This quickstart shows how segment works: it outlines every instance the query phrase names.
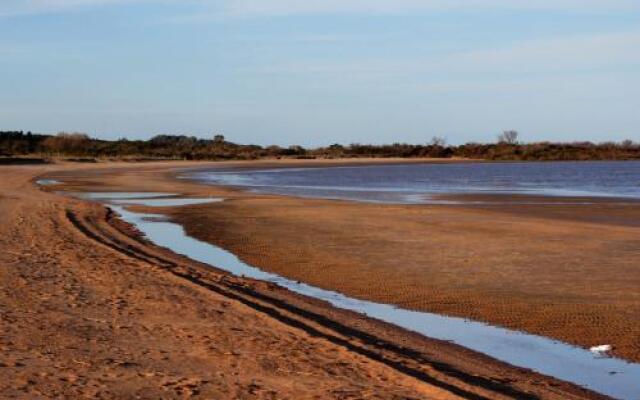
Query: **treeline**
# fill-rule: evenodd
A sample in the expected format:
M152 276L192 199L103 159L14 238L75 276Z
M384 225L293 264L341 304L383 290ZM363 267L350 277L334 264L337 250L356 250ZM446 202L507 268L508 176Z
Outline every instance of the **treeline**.
M110 141L91 138L87 135L82 133L69 133L63 132L53 136L19 132L0 132L0 155L5 157L31 155L53 158L110 159L128 158L133 159L176 159L199 160L234 159L251 159L263 157L264 150L261 146L249 145L240 145L226 141L223 136L218 135L211 139L202 139L190 136L176 135L158 135L149 140L131 140L123 139Z
M570 143L556 143L544 142L523 144L517 143L496 143L490 144L472 143L456 146L435 145L431 144L423 145L402 144L382 145L369 145L353 144L345 147L340 145L332 145L327 148L312 150L310 154L329 157L391 157L414 158L422 157L441 158L455 158L478 159L500 161L555 161L584 160L640 160L640 144L628 141L620 143L611 142L595 144L590 142Z
M534 161L569 160L640 160L640 144L631 141L599 143L584 142L574 143L517 143L517 131L508 131L502 134L496 143L470 143L457 146L447 145L445 139L433 138L426 144L406 144L398 143L387 145L353 144L347 145L334 144L326 147L307 149L300 146L279 147L275 146L242 145L226 141L223 135L215 135L211 140L181 135L159 135L147 140L129 140L125 139L110 141L95 139L81 133L60 133L55 136L18 132L0 132L0 157L35 156L46 158L64 158L81 161L89 161L97 159L127 159L134 160L157 159L210 160L245 160L265 158L343 158L370 157L387 158L391 157L414 158L424 157L441 158L460 158L513 161L520 160Z

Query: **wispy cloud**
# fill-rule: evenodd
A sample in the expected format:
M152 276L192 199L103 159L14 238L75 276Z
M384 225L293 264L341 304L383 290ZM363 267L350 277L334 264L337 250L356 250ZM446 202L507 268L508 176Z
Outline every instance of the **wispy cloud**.
M640 31L631 31L613 33L572 36L541 40L527 40L505 48L484 50L480 50L454 55L447 62L447 67L457 67L479 69L498 72L541 72L574 71L624 66L638 65L640 61L640 54L635 49L640 48Z
M339 13L378 13L382 14L395 13L440 11L447 10L484 10L491 8L522 10L549 10L584 13L635 10L640 9L640 3L635 0L613 0L609 1L595 0L531 0L525 1L503 0L334 0L312 1L288 0L235 0L220 2L221 8L228 13L240 15L275 15L298 14Z
M2 0L0 3L0 16L17 16L43 13L71 11L76 9L83 8L107 5L117 5L146 2L151 3L165 3L169 0L78 0Z
M229 16L266 16L308 14L355 14L359 13L388 14L419 12L485 10L490 9L556 11L582 13L601 13L640 10L640 3L636 0L533 0L524 1L504 0L330 0L314 1L292 0L1 0L0 5L0 16L21 15L48 12L58 12L103 5L119 5L133 3L181 4L194 6L193 18Z
M490 8L496 8L520 10L553 10L577 12L598 12L619 10L640 9L640 4L634 0L615 0L611 1L593 0L534 0L524 1L502 0L392 0L334 0L312 1L286 0L237 0L224 2L224 8L230 12L240 14L281 14L344 13L394 13L414 11L468 10L472 9L479 10Z
M539 40L524 40L504 47L478 49L470 51L441 54L436 57L394 58L329 60L325 59L298 61L291 63L261 67L261 72L268 74L281 74L285 76L320 76L330 79L344 79L348 82L361 82L367 84L383 81L398 84L397 80L407 79L413 83L417 76L473 76L490 74L507 79L525 76L558 76L575 73L640 67L640 54L636 51L640 46L640 30L601 34L588 34Z

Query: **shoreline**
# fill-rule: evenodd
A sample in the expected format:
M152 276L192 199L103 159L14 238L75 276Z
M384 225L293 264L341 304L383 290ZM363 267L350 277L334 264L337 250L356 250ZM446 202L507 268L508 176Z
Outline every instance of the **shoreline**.
M585 336L584 327L579 326L586 310L569 311L578 304L568 297L570 309L561 309L559 314L553 311L553 305L545 304L544 294L537 293L541 299L526 300L510 297L486 304L474 294L470 299L467 288L459 290L468 297L461 304L457 298L456 279L452 274L453 297L440 287L428 286L423 290L434 291L433 299L426 298L424 305L416 304L411 293L407 300L393 298L393 292L375 294L376 282L356 272L353 279L357 281L362 278L372 286L372 290L364 292L357 286L344 285L339 277L331 277L328 281L314 272L315 264L304 258L289 257L286 253L298 253L309 249L291 247L291 243L299 240L304 231L314 227L308 221L327 218L323 210L337 211L336 217L331 219L333 224L341 224L342 215L363 211L363 217L380 219L381 215L391 215L385 221L394 224L396 217L392 214L401 212L411 219L424 213L428 219L440 214L446 220L437 224L447 224L446 219L472 218L468 229L486 229L478 223L500 217L508 224L521 224L525 227L546 230L550 220L561 225L563 236L567 229L574 231L578 225L589 235L592 229L628 230L640 226L640 210L634 202L630 206L607 205L612 199L592 198L579 198L594 202L593 206L517 204L458 204L454 205L361 203L344 200L315 199L249 192L237 187L219 186L178 178L180 171L170 168L160 174L146 190L157 191L157 187L183 187L182 193L194 196L209 192L231 200L213 207L206 205L163 210L172 220L181 224L189 235L229 250L247 263L292 279L307 282L327 290L336 290L357 298L391 304L408 309L471 319L559 340L586 348L613 341L615 355L634 361L640 360L640 351L626 347L634 344L632 335L623 331L626 338L632 341L621 344L611 333L630 321L622 318L615 323L592 327L591 333ZM571 321L572 331L539 330L547 326L554 328L553 319L568 318L573 311L579 318ZM288 239L270 243L271 250L264 246L293 226L296 233ZM348 239L331 228L324 227L326 234L339 237L326 244L337 246L337 241ZM257 218L266 222L253 230L244 227L238 222L244 220L254 222ZM287 207L304 210L304 214L291 216L286 211L287 221L278 221ZM499 303L514 300L524 303L521 312L518 304L512 305L516 315ZM533 321L527 322L532 306L543 307L543 315L531 317ZM483 197L518 199L545 198L547 197L500 195ZM283 266L302 262L309 265L301 272ZM370 256L365 255L350 261L364 267ZM240 163L244 168L264 168L263 163ZM319 262L325 263L337 257L320 254ZM313 160L295 160L296 166L313 164ZM268 210L268 215L252 211L261 206ZM361 232L361 225L356 225L356 230L351 229L342 233ZM594 317L601 320L603 313L597 309ZM326 235L309 245L322 244ZM389 282L398 281L398 276L389 275ZM133 188L130 176L124 187ZM497 308L505 314L496 315L492 308ZM224 166L233 168L239 165L235 162ZM560 253L560 261L571 257ZM413 279L422 279L411 270ZM492 296L503 294L492 289ZM206 226L223 225L213 230ZM558 300L567 303L562 293ZM378 268L366 272L381 273ZM273 168L273 161L265 165ZM265 225L280 224L275 228ZM491 260L493 265L502 261ZM358 251L350 246L348 251ZM475 308L469 308L475 301ZM461 196L448 196L455 199ZM514 262L507 259L501 262Z
M566 398L570 393L577 398L597 398L597 396L563 383L556 382L532 373L510 367L454 345L429 340L419 335L414 335L390 326L376 324L361 316L346 314L339 311L327 309L323 304L316 304L314 309L321 315L330 315L330 321L340 320L346 326L366 327L365 332L374 332L377 339L385 338L385 343L397 343L402 337L401 348L406 350L411 349L423 355L420 361L406 359L407 353L401 364L407 368L410 364L417 368L424 363L432 367L443 363L456 371L468 380L473 376L481 376L487 378L470 385L478 390L497 390L490 398L495 397L508 387L512 390L526 390L519 395L511 394L518 398L524 398L524 392L539 393L539 398L553 398L552 393L558 390L563 393L559 398ZM173 171L177 167L174 163L151 166L124 166L122 170L115 166L107 166L100 168L86 168L82 169L74 168L68 173L60 173L72 181L68 187L73 190L95 188L117 191L135 187L139 191L150 191L154 188L172 188L172 192L184 193L191 196L214 195L223 195L230 199L229 203L240 203L250 201L251 206L263 202L284 201L281 207L300 203L290 199L284 200L276 196L256 195L214 187L202 187L183 180L172 180ZM248 284L252 291L259 287L262 297L266 293L273 295L275 290L262 283L238 279L234 279L234 284L244 288ZM293 300L297 297L277 291L278 302L289 304L310 304L308 299ZM200 216L211 211L207 205L186 207L183 211L190 209ZM317 207L328 207L327 202L299 201ZM512 383L503 385L487 384L497 379ZM161 249L153 249L164 254L162 259L171 258L176 256L163 253ZM188 273L193 277L202 277L203 271ZM446 372L441 371L440 379L450 380ZM548 382L550 386L537 384L531 385L531 381ZM177 218L180 210L172 210L172 218ZM544 387L555 388L550 392ZM471 383L467 381L463 386L467 387ZM96 220L99 227L104 224ZM149 246L145 245L145 252L149 250ZM462 384L458 382L453 385L457 387ZM56 173L49 176L55 178ZM396 352L393 357L400 356Z
M501 393L502 385L470 379L469 384L444 372L415 375L410 365L389 363L371 356L352 337L331 335L307 317L294 320L294 315L284 309L278 309L248 292L250 282L228 278L209 268L199 268L189 261L136 240L134 232L123 233L110 224L117 224L103 206L50 193L33 185L41 175L53 172L86 179L90 171L109 174L120 166L112 165L89 169L66 165L0 169L0 235L0 319L0 392L2 396L21 398L61 397L68 398L217 398L343 399L347 396L365 398L459 399L466 398L513 398Z
M619 359L596 357L588 351L540 337L528 335L522 332L510 331L465 319L453 318L432 314L403 310L396 307L347 297L340 293L328 291L263 271L244 263L233 254L210 244L186 236L182 227L165 219L160 208L183 205L189 200L204 202L225 201L219 198L199 199L186 199L179 197L164 198L160 195L139 200L128 200L128 193L122 201L109 199L102 200L118 214L120 218L133 226L155 245L164 247L178 254L186 254L193 259L229 272L233 275L274 284L288 291L325 302L341 310L348 310L433 339L449 342L523 368L527 368L619 398L632 398L639 393L631 390L640 375L640 364L631 364ZM132 211L128 205L157 209L160 214L149 214Z
M616 232L620 229L634 229L640 227L640 201L623 197L555 196L538 195L494 194L481 195L473 194L441 195L436 198L457 201L462 200L461 204L437 204L421 203L411 204L364 202L342 199L327 199L266 193L249 191L241 186L214 185L193 179L195 185L204 185L240 194L240 197L255 197L257 202L283 202L294 208L306 203L311 208L320 207L343 206L350 210L367 207L389 213L396 212L400 209L407 210L409 215L416 215L412 207L425 210L430 214L450 209L455 217L458 212L488 216L507 216L510 223L526 217L528 223L539 225L563 223L562 230L574 230L578 224L587 230L611 228ZM550 322L533 322L538 325L522 325L509 319L491 317L491 310L481 311L486 314L428 306L416 306L380 296L372 296L370 292L364 293L357 289L352 289L345 292L359 298L391 304L412 310L432 312L457 317L467 318L556 339L586 348L602 343L617 342L611 337L607 338L610 328L596 337L584 339L569 332L557 334L538 329ZM306 278L314 274L292 274L290 270L275 267L274 262L286 263L287 257L274 257L277 261L265 261L259 259L272 257L267 250L258 256L244 244L240 244L232 237L225 240L223 230L217 230L215 235L198 228L187 212L169 213L175 221L183 225L189 234L199 239L218 245L238 255L244 260L267 271L276 272L293 279L309 282ZM626 348L618 343L614 343L614 354L633 361L640 361L640 352ZM316 279L310 282L324 289L341 291L342 287ZM272 206L268 211L277 213L279 209L287 206ZM622 320L615 324L619 328L628 321ZM233 216L211 221L228 221ZM242 240L251 242L251 238L243 235ZM580 325L570 328L585 331ZM606 323L593 329L606 328ZM244 216L244 212L238 209L237 213ZM477 229L476 223L472 223L473 229ZM581 323L578 319L571 324ZM633 236L634 230L627 230ZM258 247L262 241L256 240ZM633 257L633 249L628 256ZM225 209L228 213L233 207ZM281 229L289 228L283 224ZM571 256L562 256L563 260ZM525 308L535 304L529 303ZM169 179L176 177L169 175Z
M551 395L544 387L555 388L551 391L562 393L561 397L596 398L601 396L583 388L521 368L515 367L447 341L435 339L351 311L328 306L324 301L297 294L282 288L278 288L267 282L238 277L230 278L232 282L241 281L246 292L247 284L251 294L265 300L265 293L270 297L275 296L277 304L289 304L306 315L315 315L313 320L328 321L330 327L357 337L362 341L395 353L392 358L401 356L404 369L411 368L424 369L425 365L430 369L435 368L436 375L444 372L444 378L451 373L468 384L472 381L476 382L472 387L476 385L494 391L490 398L504 397L529 398L527 392L536 393L529 385L533 379L535 387L541 386L542 392L534 397L547 398ZM174 190L178 184L188 188L191 196L202 194L202 190L195 190L191 183L186 183L181 179L173 179L176 172L169 170L163 173L163 182L168 176ZM126 225L118 227L125 233L138 238L147 246L156 247ZM243 191L223 189L211 186L208 191L217 194L221 191L227 195L246 195ZM144 212L158 212L158 208L139 205L130 206ZM170 216L173 207L162 207L162 214ZM496 384L496 380L513 382L507 386ZM109 192L122 190L125 186L112 187ZM161 252L172 257L176 255L161 248ZM170 193L185 193L181 188ZM201 272L193 272L188 275L200 276ZM211 265L202 265L206 269L211 269ZM423 376L414 371L411 375ZM528 388L523 392L519 392L523 387ZM449 388L456 393L459 389ZM149 184L148 189L157 186ZM115 221L116 226L121 224Z
M640 196L620 193L611 195L606 192L591 192L578 190L546 189L537 193L533 191L528 193L524 190L495 189L457 190L446 191L438 190L420 190L408 189L404 193L408 200L382 200L373 198L369 199L355 195L349 196L341 195L341 190L336 189L334 194L316 194L297 191L297 186L290 187L286 185L255 185L229 182L224 180L213 181L199 175L203 173L223 174L237 170L241 174L246 171L251 172L266 172L293 169L304 169L355 168L382 165L398 166L440 164L456 165L465 164L501 164L514 162L491 162L484 160L450 160L443 162L431 159L414 160L416 162L403 162L403 159L395 159L390 162L377 162L364 160L355 163L334 161L318 163L307 160L294 164L287 163L279 164L271 162L237 166L229 165L218 167L185 169L172 177L189 180L194 183L219 187L229 190L243 191L257 195L267 195L291 197L301 199L343 201L350 201L363 203L429 205L456 205L511 204L531 205L542 204L553 205L557 204L578 205L612 204L628 206L640 205ZM387 191L357 187L352 190L381 194ZM324 190L331 192L330 188L310 186L305 188L312 190ZM515 162L519 164L527 164L527 162Z

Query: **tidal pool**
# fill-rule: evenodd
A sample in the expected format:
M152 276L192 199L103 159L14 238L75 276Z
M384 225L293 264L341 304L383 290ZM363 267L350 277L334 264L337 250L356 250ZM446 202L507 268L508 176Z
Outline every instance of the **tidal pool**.
M113 199L112 202L117 204L130 205L141 205L153 207L165 207L180 206L204 204L224 201L220 198L165 198L161 199Z
M36 184L42 186L48 186L60 184L62 182L52 179L41 179L36 181Z

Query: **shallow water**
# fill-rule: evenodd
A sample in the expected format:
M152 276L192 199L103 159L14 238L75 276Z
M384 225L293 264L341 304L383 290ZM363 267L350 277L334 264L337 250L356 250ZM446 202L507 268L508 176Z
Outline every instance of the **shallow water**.
M126 221L134 225L156 244L199 261L241 276L273 282L294 292L324 300L339 308L355 311L437 339L448 340L514 365L534 370L593 390L619 399L640 399L640 365L613 358L601 358L586 350L543 337L527 334L468 320L428 313L400 309L390 305L355 299L336 292L322 289L266 272L242 262L237 256L221 248L188 236L181 225L167 221L163 215L135 213L120 205L110 205Z
M165 207L182 206L204 204L216 202L222 202L223 198L164 198L162 199L113 199L110 201L117 204L132 205L141 205L153 207Z
M446 194L508 194L574 197L604 197L640 199L640 161L623 162L561 162L487 163L415 164L306 168L289 168L254 170L240 170L216 169L188 173L184 176L207 183L242 187L259 192L317 198L341 199L374 202L399 203L433 203L432 196Z
M71 193L71 195L85 199L92 200L109 200L113 199L118 200L125 200L132 199L130 200L152 199L160 197L167 197L178 196L174 193L148 192L78 192L76 193Z
M139 205L153 207L172 207L204 204L224 201L224 199L215 197L201 198L183 198L174 193L142 192L93 192L89 193L83 192L70 193L70 195L80 198L107 202L112 204L131 205Z
M41 179L36 181L36 184L42 186L48 186L60 184L61 182L56 180L50 179Z

